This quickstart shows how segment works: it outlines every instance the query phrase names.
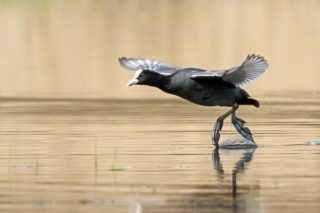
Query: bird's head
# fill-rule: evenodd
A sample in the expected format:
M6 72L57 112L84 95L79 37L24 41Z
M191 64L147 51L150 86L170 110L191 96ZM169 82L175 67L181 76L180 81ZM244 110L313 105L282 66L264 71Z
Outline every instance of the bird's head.
M139 69L141 70L136 71L133 78L128 82L127 86L137 85L137 84L141 85L145 85L156 86L159 82L161 79L161 75L158 73L147 70Z

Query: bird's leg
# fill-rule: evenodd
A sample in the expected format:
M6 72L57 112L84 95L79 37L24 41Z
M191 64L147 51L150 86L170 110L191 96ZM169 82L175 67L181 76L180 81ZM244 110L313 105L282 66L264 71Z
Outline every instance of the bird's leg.
M219 147L220 131L222 130L223 124L224 119L228 116L235 111L233 108L227 112L219 117L216 122L214 128L213 132L212 133L213 135L212 136L214 144L217 148Z
M233 110L231 119L233 124L238 132L245 138L250 141L254 143L254 138L253 140L252 134L249 129L250 128L244 127L245 121L240 118L237 117L235 113L239 106L240 105L236 104L233 106L234 112Z

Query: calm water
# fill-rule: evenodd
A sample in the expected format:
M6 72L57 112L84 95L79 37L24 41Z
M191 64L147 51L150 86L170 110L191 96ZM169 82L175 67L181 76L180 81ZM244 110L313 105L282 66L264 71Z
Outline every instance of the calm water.
M259 146L257 149L234 150L214 150L211 141L211 130L218 115L224 112L227 108L208 108L196 106L182 101L100 101L62 100L58 101L20 100L2 100L0 111L0 212L19 212L188 212L320 212L320 147L307 144L312 140L320 140L320 100L318 94L300 99L265 96L261 109L250 107L241 107L237 115L246 120ZM222 140L239 137L228 120L222 133Z

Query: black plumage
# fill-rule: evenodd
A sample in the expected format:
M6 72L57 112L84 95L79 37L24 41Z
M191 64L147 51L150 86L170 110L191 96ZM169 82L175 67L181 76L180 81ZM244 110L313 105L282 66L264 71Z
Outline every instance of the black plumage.
M244 127L245 122L241 119L236 117L235 113L239 105L253 105L259 108L259 102L249 96L247 92L239 87L256 79L267 69L268 65L266 61L263 57L256 55L248 55L245 61L239 66L230 69L218 71L208 71L196 68L182 68L157 61L149 59L133 58L120 58L119 61L123 67L136 71L134 78L128 82L128 87L135 84L142 85L146 85L156 87L167 93L178 96L196 104L207 106L228 106L233 108L225 114L219 117L216 123L213 133L213 137L216 147L218 143L220 137L219 133L223 125L223 121L228 115L232 114L232 121L238 132L250 141L254 142L251 134L248 128Z

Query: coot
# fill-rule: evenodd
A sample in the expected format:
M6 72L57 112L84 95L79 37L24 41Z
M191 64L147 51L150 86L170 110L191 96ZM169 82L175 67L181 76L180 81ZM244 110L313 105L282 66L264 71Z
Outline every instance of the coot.
M119 59L120 64L124 67L131 70L136 71L133 78L128 82L128 86L135 85L146 85L156 87L167 93L178 96L196 104L207 106L225 106L232 107L232 109L219 117L216 122L212 136L215 146L219 147L220 132L223 126L223 122L226 117L232 114L231 119L233 124L238 132L244 137L254 143L254 140L249 129L244 126L245 121L237 117L235 113L240 105L252 105L259 108L259 102L251 97L247 92L240 87L258 78L268 67L267 61L263 57L253 54L247 56L246 60L239 66L224 70L215 70L209 71L197 68L182 68L155 60L140 58L129 58L123 57Z

